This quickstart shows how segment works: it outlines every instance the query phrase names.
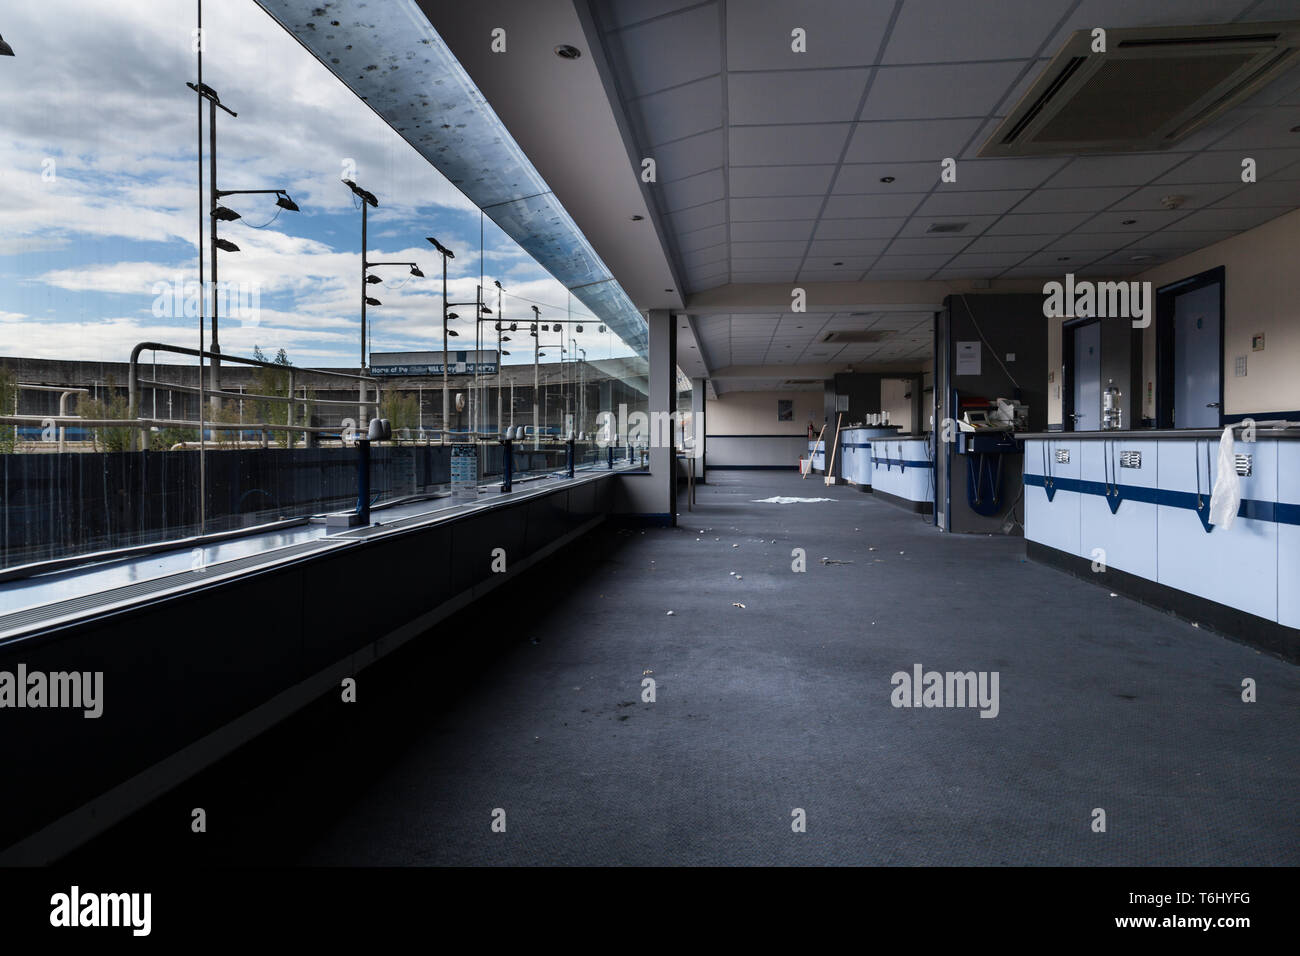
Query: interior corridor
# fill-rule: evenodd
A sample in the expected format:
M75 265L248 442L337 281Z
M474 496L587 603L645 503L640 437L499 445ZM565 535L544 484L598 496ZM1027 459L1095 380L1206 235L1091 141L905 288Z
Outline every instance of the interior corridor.
M271 864L375 865L482 864L1097 864L1151 865L1296 864L1300 856L1294 795L1300 790L1300 749L1292 732L1300 704L1300 672L1280 660L1024 558L1023 538L939 534L925 519L855 490L790 473L714 471L675 529L605 527L360 675L356 704L330 695L77 852L72 859ZM998 711L990 720L973 707L894 707L891 674L923 670L998 672ZM832 499L788 505L756 501L778 495ZM194 807L207 811L207 834L190 832ZM1258 703L1241 701L1242 678L1257 682ZM806 833L792 832L794 809L806 812ZM806 551L806 573L792 571L796 547ZM1105 810L1106 832L1093 832L1094 808ZM655 702L642 701L645 677L655 680ZM491 829L496 809L505 810L505 833Z

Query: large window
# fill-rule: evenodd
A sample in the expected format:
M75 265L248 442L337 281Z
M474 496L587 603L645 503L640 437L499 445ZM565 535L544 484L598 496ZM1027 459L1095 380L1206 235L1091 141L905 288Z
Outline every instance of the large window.
M452 444L474 447L479 481L497 482L505 464L501 433L511 431L514 475L524 478L565 472L572 442L576 468L632 466L625 446L610 454L598 415L646 409L645 347L629 347L602 317L585 306L251 0L205 4L200 35L193 0L114 4L90 0L49 0L8 8L2 30L16 56L0 58L0 521L0 568L285 521L352 508L358 495L356 439L374 416L390 420L394 437L372 448L372 502L434 508L449 504ZM201 41L203 96L188 84L197 84Z

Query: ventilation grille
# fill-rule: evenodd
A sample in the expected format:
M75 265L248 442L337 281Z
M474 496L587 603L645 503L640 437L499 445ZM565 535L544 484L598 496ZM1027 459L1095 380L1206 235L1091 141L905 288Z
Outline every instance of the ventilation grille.
M855 343L873 343L881 341L888 333L884 331L856 330L837 330L828 333L819 340L824 343L850 344Z
M1235 469L1238 476L1245 477L1251 477L1253 469L1253 456L1249 454L1236 454L1234 458Z
M1141 469L1142 465L1142 453L1139 451L1121 451L1119 461L1120 467L1132 469Z
M1093 37L1090 30L1075 32L1037 81L978 152L983 157L1161 150L1171 147L1300 61L1300 21L1287 22L1106 30L1107 52L1092 52Z
M943 223L932 223L926 230L926 234L949 234L962 232L969 224L968 222L947 222Z

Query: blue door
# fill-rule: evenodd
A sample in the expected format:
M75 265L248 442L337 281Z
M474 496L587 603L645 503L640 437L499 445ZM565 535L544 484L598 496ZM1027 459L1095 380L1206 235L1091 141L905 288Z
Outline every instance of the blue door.
M1101 393L1100 322L1094 321L1074 327L1073 334L1074 347L1073 378L1073 418L1072 431L1092 431L1100 429Z
M1174 325L1173 336L1174 366L1173 424L1176 428L1218 427L1220 423L1220 397L1222 366L1220 329L1222 318L1220 311L1221 285L1213 283L1177 296L1174 300Z

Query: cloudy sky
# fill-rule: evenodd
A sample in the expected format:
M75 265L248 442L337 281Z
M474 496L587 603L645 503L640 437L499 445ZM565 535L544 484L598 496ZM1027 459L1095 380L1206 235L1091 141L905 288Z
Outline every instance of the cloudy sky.
M6 4L0 31L18 55L0 58L0 355L124 362L134 344L145 339L196 347L199 320L174 309L173 286L197 281L198 215L196 97L184 84L195 79L195 0L43 0ZM431 234L457 253L448 275L451 301L472 300L482 271L490 308L497 309L495 279L503 284L506 321L531 318L529 299L545 306L542 317L563 318L570 302L567 291L487 218L480 257L480 211L250 0L211 0L203 7L207 40L203 78L239 116L218 118L218 185L224 189L285 188L303 211L278 213L271 196L234 196L223 202L244 216L219 231L242 249L220 257L220 279L259 295L257 316L222 320L220 336L223 352L248 355L256 344L271 353L282 346L297 365L356 365L360 354L360 213L341 179L347 172L381 201L369 214L370 261L416 260L428 278L410 278L404 268L376 269L385 281L369 288L384 305L368 310L373 351L441 349L441 260L423 237ZM578 338L589 359L630 354L617 339L590 324ZM532 360L531 341L524 332L507 362ZM473 325L462 319L454 345L473 347ZM590 314L574 298L573 315Z

